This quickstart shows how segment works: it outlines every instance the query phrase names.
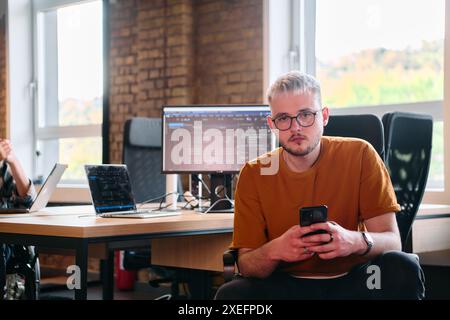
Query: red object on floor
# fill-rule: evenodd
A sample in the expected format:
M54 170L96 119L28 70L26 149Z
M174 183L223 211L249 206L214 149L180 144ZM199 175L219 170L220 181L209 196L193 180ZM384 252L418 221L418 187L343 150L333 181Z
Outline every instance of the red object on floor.
M116 273L115 271L116 279L116 288L119 290L133 290L134 288L134 284L136 280L137 276L137 271L133 271L125 270L123 267L123 257L124 251L116 251L115 254L115 267Z

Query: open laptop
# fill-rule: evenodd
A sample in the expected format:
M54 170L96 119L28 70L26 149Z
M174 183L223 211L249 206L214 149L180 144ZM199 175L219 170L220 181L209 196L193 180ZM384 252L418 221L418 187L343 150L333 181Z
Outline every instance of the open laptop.
M88 181L93 204L97 216L108 218L149 218L179 215L181 211L169 210L147 209L137 209L132 189L128 171L126 165L85 165L85 169Z
M11 213L27 213L36 212L46 207L47 204L52 194L56 188L63 174L68 165L55 163L55 165L45 181L40 190L29 209L25 208L0 208L0 214Z

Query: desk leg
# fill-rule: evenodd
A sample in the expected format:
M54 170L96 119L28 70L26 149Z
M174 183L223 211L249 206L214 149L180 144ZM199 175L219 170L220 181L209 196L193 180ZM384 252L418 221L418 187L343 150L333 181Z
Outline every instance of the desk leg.
M102 286L103 290L102 295L103 300L113 300L114 298L114 250L108 250L108 255L107 260L103 260L101 261L102 265L101 271L102 277Z
M1 300L5 299L3 298L5 293L4 291L6 274L6 263L5 248L6 244L1 244L0 242L0 300Z
M75 289L75 300L87 300L87 289L88 283L87 279L88 269L88 242L85 240L81 240L78 245L76 251L76 264L80 269L80 281L81 289Z

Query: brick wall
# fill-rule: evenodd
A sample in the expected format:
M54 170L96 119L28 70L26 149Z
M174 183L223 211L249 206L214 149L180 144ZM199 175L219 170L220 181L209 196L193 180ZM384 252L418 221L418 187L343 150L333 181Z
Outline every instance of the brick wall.
M262 22L262 0L225 1L221 0L199 0L194 2L195 22L195 56L197 62L195 68L195 103L263 103L263 60L262 51L263 47Z
M0 17L0 138L7 137L7 90L6 81L7 77L6 60L6 37L5 16Z
M159 117L162 104L180 104L263 103L262 15L262 0L119 0L110 6L110 42L111 46L110 77L110 162L117 163L121 160L124 121L133 116L144 116Z
M193 54L192 39L193 21L192 4L190 0L122 0L111 6L111 18L110 25L111 31L110 94L110 161L117 164L121 159L124 121L133 116L160 117L162 104L186 104L192 102L193 90Z

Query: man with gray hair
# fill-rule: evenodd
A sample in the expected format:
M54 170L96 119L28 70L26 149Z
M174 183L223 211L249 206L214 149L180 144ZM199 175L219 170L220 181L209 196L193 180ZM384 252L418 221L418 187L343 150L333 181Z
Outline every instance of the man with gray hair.
M277 133L281 147L248 163L242 168L236 190L234 231L231 248L238 249L238 264L240 276L219 288L215 299L422 299L424 295L423 272L414 256L401 252L401 244L395 214L400 209L387 171L382 160L370 144L360 139L323 136L323 131L329 120L329 109L322 106L320 85L314 77L300 72L290 72L280 77L268 90L268 99L272 111L267 124ZM325 205L328 210L328 221L307 226L299 226L299 208ZM262 175L261 170L276 157L279 162L279 171L271 175Z

